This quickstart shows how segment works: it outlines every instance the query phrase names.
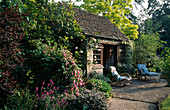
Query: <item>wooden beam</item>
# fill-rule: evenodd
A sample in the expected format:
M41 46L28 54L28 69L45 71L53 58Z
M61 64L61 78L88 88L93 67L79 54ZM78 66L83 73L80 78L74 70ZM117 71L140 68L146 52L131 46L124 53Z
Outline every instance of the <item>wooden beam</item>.
M110 41L101 40L98 42L102 44L113 45L120 45L121 43L120 42Z

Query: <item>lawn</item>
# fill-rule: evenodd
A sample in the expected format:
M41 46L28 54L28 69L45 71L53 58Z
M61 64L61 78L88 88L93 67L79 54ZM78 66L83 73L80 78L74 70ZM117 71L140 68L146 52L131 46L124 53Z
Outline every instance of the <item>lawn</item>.
M166 99L161 102L161 110L170 110L170 94Z

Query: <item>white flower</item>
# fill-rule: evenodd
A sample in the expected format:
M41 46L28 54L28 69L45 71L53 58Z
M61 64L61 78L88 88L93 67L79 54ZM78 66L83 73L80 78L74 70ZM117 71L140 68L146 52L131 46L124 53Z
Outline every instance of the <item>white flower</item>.
M83 53L82 49L80 52L81 53Z
M75 47L75 49L78 49L78 47Z

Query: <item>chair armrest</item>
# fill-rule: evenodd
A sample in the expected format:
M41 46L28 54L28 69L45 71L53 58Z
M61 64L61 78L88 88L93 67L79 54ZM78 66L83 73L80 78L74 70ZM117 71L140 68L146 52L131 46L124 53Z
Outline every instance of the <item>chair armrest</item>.
M127 73L122 73L120 75L124 76L125 77L129 77L127 78L132 79L131 75L130 75Z

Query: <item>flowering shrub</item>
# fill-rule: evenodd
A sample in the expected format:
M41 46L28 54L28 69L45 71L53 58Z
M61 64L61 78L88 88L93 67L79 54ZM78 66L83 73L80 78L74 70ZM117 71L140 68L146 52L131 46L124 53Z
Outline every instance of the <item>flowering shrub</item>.
M43 44L39 41L36 43L38 48L33 52L32 53L33 57L25 61L29 67L30 69L30 71L28 75L31 79L30 78L29 84L32 89L36 87L40 87L42 85L38 82L44 82L42 81L48 82L51 78L54 81L56 86L60 86L61 89L60 90L61 92L65 90L63 89L70 88L72 93L75 89L78 95L79 90L79 86L81 86L84 84L82 78L83 74L81 69L77 66L76 62L72 55L72 53L65 48L58 48L57 44L54 45L54 46Z
M52 57L51 58L55 60L55 59L59 58L60 60L61 65L62 63L61 68L58 68L58 72L61 72L62 76L64 76L64 81L69 82L66 84L69 84L69 88L70 86L73 93L73 90L76 90L78 95L79 90L79 86L85 85L84 84L82 78L83 74L81 69L77 66L73 57L72 58L72 53L66 49L63 48L61 49L56 50L55 48L50 48L50 47L46 45L44 48L44 52L43 50L44 56ZM52 47L57 47L55 46L54 46ZM56 79L55 81L57 81Z
M16 83L16 81L12 75L13 75L13 71L17 65L23 66L22 65L22 64L24 61L22 54L19 53L21 52L19 47L21 44L21 42L20 42L24 35L23 32L22 28L20 26L20 22L24 22L22 18L26 15L23 15L19 14L18 10L18 6L15 6L17 7L5 8L3 12L0 12L0 91L3 91L1 95L2 95L2 98L0 99L0 103L1 101L0 107L1 109L1 103L3 105L3 100L2 102L1 99L3 99L5 99L8 93L12 92L13 89Z
M68 94L68 90L64 90L64 93L60 94L59 93L59 87L55 87L54 84L53 80L51 79L49 84L47 84L47 87L43 87L45 86L45 82L42 83L42 87L40 88L36 87L36 100L38 101L38 105L35 106L39 109L64 109L65 109L65 108L68 104L67 100ZM39 92L40 90L40 94Z
M12 83L16 83L15 82L11 80L13 79L11 76L12 70L16 67L17 63L20 63L24 61L24 60L22 57L22 55L19 56L20 49L19 48L20 42L22 38L24 35L20 26L19 28L19 24L23 19L22 20L23 15L20 15L18 11L18 7L14 7L7 9L6 7L5 11L0 13L0 49L0 77L2 77L0 80L0 84L2 84L2 86L8 86L8 89L11 89L12 87Z

